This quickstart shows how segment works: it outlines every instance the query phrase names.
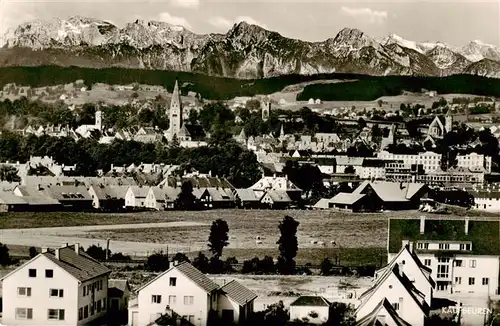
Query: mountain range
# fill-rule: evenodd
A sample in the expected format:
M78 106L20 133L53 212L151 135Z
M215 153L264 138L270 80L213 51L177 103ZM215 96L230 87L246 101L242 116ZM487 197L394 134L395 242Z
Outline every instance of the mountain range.
M462 47L456 47L440 42L420 42L410 41L394 34L381 39L374 39L358 29L343 28L335 37L319 42L309 42L285 37L276 32L243 22L236 24L225 34L196 34L182 27L163 22L135 20L121 28L109 22L76 16L68 19L36 20L22 24L4 34L4 44L0 50L0 66L36 66L47 65L88 67L93 68L116 67L195 72L211 75L248 79L272 77L291 74L350 73L373 75L397 75L446 76L454 74L471 74L489 77L500 78L500 48L474 40Z

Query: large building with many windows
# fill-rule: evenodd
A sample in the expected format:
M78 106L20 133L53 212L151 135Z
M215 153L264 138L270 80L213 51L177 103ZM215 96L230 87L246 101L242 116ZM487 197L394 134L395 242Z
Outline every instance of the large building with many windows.
M108 285L108 277L111 271L106 267L89 256L78 245L66 246L52 250L45 249L34 258L2 278L2 290L3 304L2 325L83 325L105 316L107 309Z
M410 168L415 165L422 165L425 172L435 171L440 169L442 155L434 152L424 152L413 155L403 154L394 154L386 151L382 151L377 154L378 159L402 161L406 167ZM473 170L483 170L488 173L491 173L492 157L474 153L463 155L458 155L457 158L458 163L457 166Z
M389 219L388 260L392 261L399 252L402 245L411 246L425 266L432 270L431 276L436 282L436 294L443 293L458 293L476 295L497 295L499 286L500 240L500 222L496 220L482 220L466 218L461 220L452 219L448 220L421 217L420 219Z

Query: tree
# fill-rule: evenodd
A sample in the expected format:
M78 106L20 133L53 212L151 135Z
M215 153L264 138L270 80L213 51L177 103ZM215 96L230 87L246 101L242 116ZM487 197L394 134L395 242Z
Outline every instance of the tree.
M4 244L0 243L0 265L3 266L7 266L11 264L12 262L9 252L9 251L8 247Z
M293 217L289 216L285 216L283 220L279 225L279 228L281 235L277 243L279 247L280 254L278 259L277 268L280 274L285 275L290 275L294 273L296 267L295 258L297 254L298 250L298 241L296 235L298 227L300 223L296 221Z
M199 252L198 256L194 259L192 265L199 270L204 273L208 271L209 267L209 261L207 257L201 252Z
M321 263L320 267L321 273L321 275L326 276L332 275L331 274L332 268L334 267L333 263L327 258L325 258Z
M222 255L223 248L229 244L228 239L229 239L228 235L229 229L227 222L221 219L218 219L212 223L212 224L208 241L208 246L213 255L214 258L219 259Z
M346 167L344 171L345 174L354 174L356 173L355 168L351 165L350 165Z
M182 253L177 253L173 256L172 261L176 261L180 263L183 262L190 262L190 261L186 254Z
M167 255L166 255L162 252L158 252L149 256L148 258L145 266L148 271L157 272L161 272L167 270L169 267L169 260Z
M1 181L14 182L19 182L22 180L21 179L18 175L18 170L15 168L11 166L4 165L0 165L0 179Z
M106 249L103 248L99 246L93 245L92 245L87 248L86 253L93 258L97 260L105 260L106 258ZM111 255L111 252L108 248L108 257L112 256Z
M356 323L356 310L352 304L348 304L341 302L333 302L329 310L329 318L326 325L331 326L354 326Z
M177 209L184 210L192 210L197 208L197 199L195 195L194 197L193 191L193 187L191 181L187 180L182 183L181 187L181 191L175 201L175 206Z
M37 256L38 252L36 248L35 247L31 247L30 246L29 251L30 258L35 258L33 257Z

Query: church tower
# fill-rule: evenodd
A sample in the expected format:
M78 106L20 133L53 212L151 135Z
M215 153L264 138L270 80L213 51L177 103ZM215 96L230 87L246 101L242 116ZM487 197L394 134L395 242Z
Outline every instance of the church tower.
M270 115L271 106L271 102L269 101L263 101L261 105L262 116L262 120L265 121L267 121Z
M169 129L170 139L172 139L174 135L178 134L181 128L183 123L182 118L183 112L181 99L178 86L178 81L176 80L171 100L170 104L169 117L170 126Z
M448 109L448 110L445 116L445 132L447 133L452 131L453 127L453 118L451 113L451 109Z
M98 130L102 130L102 111L99 109L97 109L95 113L95 125Z

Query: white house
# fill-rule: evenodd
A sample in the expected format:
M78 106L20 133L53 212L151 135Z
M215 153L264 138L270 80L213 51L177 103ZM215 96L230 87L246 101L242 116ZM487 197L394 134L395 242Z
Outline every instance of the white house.
M106 267L90 257L77 244L73 246L66 246L52 250L43 249L37 256L2 278L3 315L2 320L2 325L82 325L104 316L107 310L108 278L111 271Z
M198 270L188 263L182 263L172 267L138 289L137 306L129 307L129 320L132 326L145 326L155 321L164 315L179 316L186 320L192 324L206 325L210 310L217 310L218 292L219 286Z
M408 278L418 290L424 294L426 303L430 306L433 296L433 290L436 284L435 283L431 276L432 270L424 265L413 251L411 244L409 244L402 247L398 254L397 254L392 258L390 263L375 272L375 282L383 276L387 270L392 268L397 264L399 268Z
M474 208L478 210L482 210L492 212L500 212L500 191L476 191L474 192L470 192L474 199L474 204L475 204Z
M388 300L384 297L374 309L373 311L357 321L355 326L369 326L376 325L399 326L413 326L404 320L399 316L394 308Z
M165 204L166 194L163 188L157 187L150 187L147 194L145 201L145 207L157 210L164 210L165 208Z
M235 281L230 282L221 287L190 264L185 261L170 268L151 281L139 288L136 303L129 305L129 326L144 326L153 323L161 318L169 318L186 321L193 325L206 325L209 317L217 315L229 322L243 322L253 311L253 302L257 296L251 291Z
M395 247L412 243L415 252L424 265L432 269L432 277L436 282L435 294L465 293L469 295L479 296L496 295L498 291L499 261L498 246L500 242L499 236L500 232L500 222L496 220L474 220L467 218L463 220L452 220L428 219L422 217L418 219L409 219L405 220L390 218L389 223L388 259L392 260L397 253ZM402 235L396 230L413 229L415 233Z
M142 208L146 207L146 199L149 191L149 187L137 186L130 186L127 191L125 195L125 206L127 207L131 207Z
M399 316L408 323L414 326L423 326L426 319L429 315L429 307L425 299L425 295L417 289L403 272L399 268L399 264L395 265L387 269L383 275L379 277L374 285L368 290L362 294L359 298L361 302L356 311L356 319L361 320L374 311L382 300L387 299Z
M302 320L307 319L309 323L318 324L323 324L328 321L329 317L329 313L331 304L328 300L323 297L319 296L301 296L294 301L290 305L290 320Z

